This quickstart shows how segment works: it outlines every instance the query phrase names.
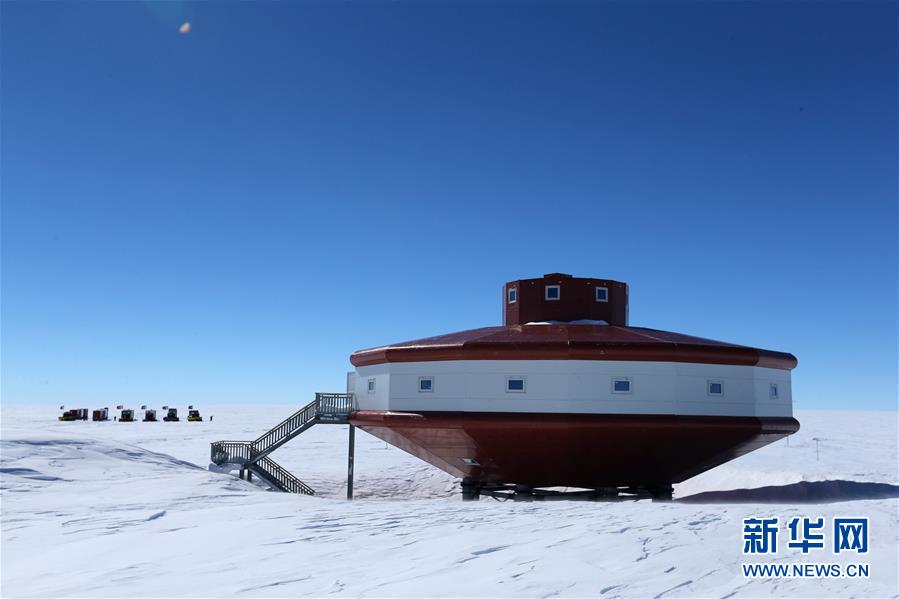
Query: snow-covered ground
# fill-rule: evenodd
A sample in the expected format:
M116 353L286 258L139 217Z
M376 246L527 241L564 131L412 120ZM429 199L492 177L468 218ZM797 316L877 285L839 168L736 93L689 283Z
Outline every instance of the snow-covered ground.
M345 502L346 426L316 426L272 455L319 492L317 497L273 493L231 475L208 471L209 441L222 439L251 440L300 406L204 406L204 415L215 414L213 423L61 423L55 409L2 406L0 593L3 597L355 596L597 596L601 597L712 596L897 597L897 414L893 412L799 412L802 429L799 434L676 486L676 503L628 502L617 503L460 501L457 480L361 432L356 437L356 502ZM829 547L805 556L786 546L785 520L795 516L870 517L870 552L865 556L832 555ZM845 563L869 562L871 577L829 579L743 578L740 563ZM776 556L743 556L742 517L781 517L780 550ZM759 493L738 491L764 487Z

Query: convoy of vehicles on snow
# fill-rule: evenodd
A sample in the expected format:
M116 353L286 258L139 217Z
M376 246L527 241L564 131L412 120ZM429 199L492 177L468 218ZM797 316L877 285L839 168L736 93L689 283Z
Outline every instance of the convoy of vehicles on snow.
M65 406L59 406L63 413L58 417L58 421L66 421L91 420L95 422L110 421L109 411L107 407L90 410L86 408L65 409ZM136 410L117 405L120 415L114 419L120 422L136 422L140 420L144 422L159 422L156 409L140 406L143 413L142 419L138 418ZM179 422L178 409L164 406L163 410L166 415L161 419L166 422ZM203 422L203 418L198 409L194 409L194 406L189 406L187 422Z

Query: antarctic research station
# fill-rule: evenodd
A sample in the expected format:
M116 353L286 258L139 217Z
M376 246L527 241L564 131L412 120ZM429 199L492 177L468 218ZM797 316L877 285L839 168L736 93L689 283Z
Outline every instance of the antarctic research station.
M590 499L640 498L671 499L672 485L794 433L800 425L792 416L791 371L798 364L794 355L629 325L627 283L555 273L540 278L512 281L503 286L504 324L356 351L349 358L355 370L348 375L347 393L318 393L315 400L254 441L220 441L212 444L212 462L238 464L242 478L257 475L279 490L313 494L313 490L268 457L276 449L316 423L350 423L349 497L352 493L352 451L355 426L461 479L463 500L489 496L519 499L585 498Z

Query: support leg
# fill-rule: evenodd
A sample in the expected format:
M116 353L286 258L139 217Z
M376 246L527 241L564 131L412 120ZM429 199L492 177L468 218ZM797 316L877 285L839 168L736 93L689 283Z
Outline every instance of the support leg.
M652 502L665 502L672 501L673 497L673 486L670 484L663 484L650 487L648 490L652 497Z
M461 486L462 488L462 497L463 501L475 501L479 500L480 492L480 486L475 480L468 478L463 479Z
M351 423L349 426L348 453L347 489L347 499L352 501L353 497L354 469L354 450L355 428Z

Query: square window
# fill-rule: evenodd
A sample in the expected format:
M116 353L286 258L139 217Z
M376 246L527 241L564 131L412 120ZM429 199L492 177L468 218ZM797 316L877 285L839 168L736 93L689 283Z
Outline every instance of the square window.
M545 288L545 299L551 301L560 300L560 285L546 285Z
M595 296L596 302L608 302L608 287L595 287Z
M708 381L707 385L707 389L708 395L715 396L723 396L723 382L719 381Z
M432 392L434 387L433 377L419 377L419 392Z
M371 378L367 380L367 390L370 394L375 392L375 378Z
M508 377L507 380L507 385L506 392L526 392L525 381L524 377Z
M778 397L778 385L773 383L769 385L769 398L773 399L777 399Z
M515 288L509 288L508 291L508 304L512 304L516 303L517 299L517 289Z
M631 393L631 382L630 378L623 377L621 378L613 378L612 383L612 392L626 394Z

